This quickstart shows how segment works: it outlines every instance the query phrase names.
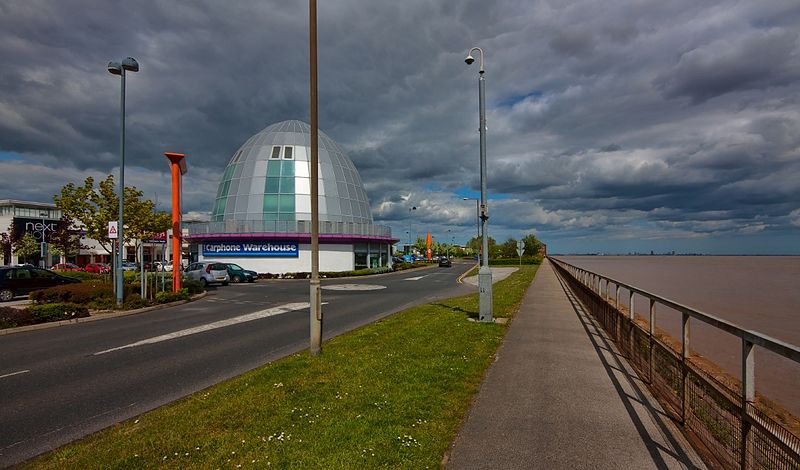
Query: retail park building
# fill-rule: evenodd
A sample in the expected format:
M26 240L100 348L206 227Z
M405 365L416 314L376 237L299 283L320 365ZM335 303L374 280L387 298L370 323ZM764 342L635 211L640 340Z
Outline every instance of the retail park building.
M285 121L271 125L254 135L234 152L220 179L210 221L184 223L184 249L190 261L215 260L232 262L261 273L309 272L311 264L310 125L300 121ZM319 249L320 271L343 271L390 266L392 245L399 240L392 237L391 228L373 224L369 202L359 174L352 162L340 146L323 132L319 132ZM15 227L26 227L38 240L57 224L62 213L52 204L7 200L0 200L0 232L15 221ZM91 248L82 249L74 261L80 265L92 262L110 262L110 255L94 241L85 239L81 242ZM144 262L165 259L166 244L153 241L144 245ZM134 249L128 246L125 259L135 260ZM6 264L19 262L13 254L11 261L5 260ZM49 259L46 264L53 265L58 259Z

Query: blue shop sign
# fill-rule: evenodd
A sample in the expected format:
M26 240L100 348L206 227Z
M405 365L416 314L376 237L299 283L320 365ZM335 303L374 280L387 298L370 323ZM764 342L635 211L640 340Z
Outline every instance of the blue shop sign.
M204 257L299 257L299 244L296 242L212 242L202 244L202 252Z

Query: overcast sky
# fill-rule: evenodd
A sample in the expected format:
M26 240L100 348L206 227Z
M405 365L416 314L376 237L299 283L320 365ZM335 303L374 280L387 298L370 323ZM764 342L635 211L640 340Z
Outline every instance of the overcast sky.
M475 203L461 198L479 196L478 66L463 63L468 47L481 46L486 54L490 235L500 241L534 232L554 252L611 252L800 253L800 4L795 0L722 1L672 0L535 1L531 0L321 0L318 7L320 128L346 149L364 181L376 224L391 226L397 239L430 231L437 240L463 242L476 233ZM184 210L208 215L224 165L245 140L270 124L292 118L308 122L308 16L306 0L158 1L3 0L0 4L0 197L49 202L65 183L119 173L119 78L106 72L107 62L135 56L142 71L127 77L126 180L169 209L169 179L164 150L188 154Z

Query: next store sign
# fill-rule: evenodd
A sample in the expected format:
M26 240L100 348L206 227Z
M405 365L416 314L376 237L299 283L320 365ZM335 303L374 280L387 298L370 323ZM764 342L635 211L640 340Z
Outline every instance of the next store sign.
M211 242L202 244L202 252L204 257L299 257L299 244L294 242Z

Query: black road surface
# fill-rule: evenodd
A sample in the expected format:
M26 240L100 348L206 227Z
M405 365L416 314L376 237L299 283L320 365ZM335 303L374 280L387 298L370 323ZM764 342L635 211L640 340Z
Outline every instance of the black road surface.
M309 281L280 280L211 288L206 298L179 306L123 317L0 336L0 467L10 466L167 403L308 347L309 337ZM474 287L457 283L455 279L474 265L455 263L452 268L433 268L366 277L322 281L323 329L325 340L411 306L476 291Z

